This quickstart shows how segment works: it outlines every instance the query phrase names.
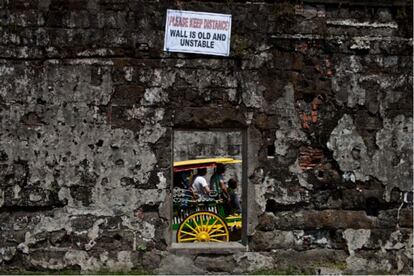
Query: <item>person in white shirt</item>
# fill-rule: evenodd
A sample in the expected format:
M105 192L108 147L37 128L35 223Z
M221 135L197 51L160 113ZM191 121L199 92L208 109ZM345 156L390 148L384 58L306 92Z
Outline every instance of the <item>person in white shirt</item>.
M194 193L201 197L209 197L210 189L208 184L204 176L207 174L207 170L206 168L202 168L197 170L197 174L194 179L192 186L192 189Z

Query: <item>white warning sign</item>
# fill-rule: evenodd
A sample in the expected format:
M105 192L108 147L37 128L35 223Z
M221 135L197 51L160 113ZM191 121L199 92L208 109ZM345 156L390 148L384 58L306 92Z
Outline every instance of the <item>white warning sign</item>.
M167 11L165 32L164 47L164 51L171 52L176 52L193 53L214 55L229 56L230 48L231 24L231 15L211 13L176 10L168 9Z

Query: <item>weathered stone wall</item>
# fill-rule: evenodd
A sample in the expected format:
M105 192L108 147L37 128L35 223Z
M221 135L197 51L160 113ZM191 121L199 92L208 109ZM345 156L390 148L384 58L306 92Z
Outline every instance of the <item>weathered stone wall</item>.
M191 131L174 130L174 134L173 149L174 153L173 157L174 161L180 161L192 159L226 157L242 160L242 135L241 131ZM241 183L242 177L242 163L227 165L224 177L226 183L231 177ZM214 171L212 169L207 171L206 179L209 180ZM239 196L241 193L241 186L238 186Z
M303 271L313 273L412 273L412 202L404 203L412 193L412 6L410 1L305 0L301 1L210 1L42 0L0 0L0 273L28 270L142 270L155 272L202 273L207 271L235 273L244 273L265 270ZM171 137L174 128L211 128L245 128L248 133L248 251L229 255L175 255L168 251L170 236ZM227 13L233 16L231 55L225 58L201 55L166 53L162 51L166 8Z
M238 159L242 159L242 133L233 131L200 131L196 130L190 131L175 130L174 133L174 161L180 161L192 159L224 157L228 157Z

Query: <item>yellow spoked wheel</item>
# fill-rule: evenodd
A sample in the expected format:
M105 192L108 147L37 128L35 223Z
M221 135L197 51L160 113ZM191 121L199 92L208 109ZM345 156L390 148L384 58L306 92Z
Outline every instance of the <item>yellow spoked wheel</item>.
M229 242L229 233L228 228L224 220L219 216L212 212L202 211L200 212L196 212L188 216L180 225L177 232L177 240L179 243L188 242Z

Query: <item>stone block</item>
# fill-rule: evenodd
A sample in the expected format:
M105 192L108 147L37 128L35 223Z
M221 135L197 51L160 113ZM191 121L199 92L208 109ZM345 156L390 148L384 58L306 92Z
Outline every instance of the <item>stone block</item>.
M210 257L204 256L200 256L196 257L194 263L197 267L201 268L206 271L218 273L218 272L222 272L231 273L235 268L236 264L234 259L233 256L229 255L227 256Z
M261 271L272 270L275 265L275 261L270 254L253 252L247 252L245 253L240 253L235 255L234 258L237 264L233 272L234 273L241 273L246 271L251 272L256 272Z
M139 85L120 85L122 86L117 86L113 89L115 90L111 98L111 105L116 106L131 106L140 104L141 100L142 100L144 95L145 89L143 86Z
M296 248L300 246L302 242L300 237L303 235L303 231L287 231L276 230L272 231L266 232L257 231L253 236L250 244L249 245L253 250L258 251L269 251L275 249L285 249Z
M168 255L163 258L162 259L159 268L156 269L156 272L162 274L195 274L204 273L204 270L194 264L192 258L185 256Z
M364 228L368 229L372 228L376 228L380 226L380 223L378 218L366 215L365 211L329 210L323 210L319 211L313 210L305 210L301 211L288 211L276 212L272 214L261 215L259 222L259 229L269 230L274 228L277 229L291 230L298 229L344 229L351 228L355 229Z
M278 261L274 264L276 269L291 269L293 268L297 271L301 271L306 272L310 274L317 274L316 268L323 267L340 268L342 271L346 265L346 259L348 255L346 251L341 250L325 249L314 249L302 251L298 251L291 249L287 250L275 250L272 254L273 258Z
M381 227L388 228L392 228L396 226L398 222L399 227L411 227L413 224L413 212L412 208L404 208L399 211L396 209L383 210L379 211L378 219L381 226Z

